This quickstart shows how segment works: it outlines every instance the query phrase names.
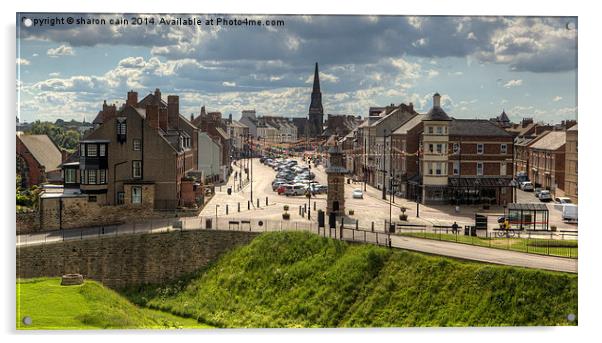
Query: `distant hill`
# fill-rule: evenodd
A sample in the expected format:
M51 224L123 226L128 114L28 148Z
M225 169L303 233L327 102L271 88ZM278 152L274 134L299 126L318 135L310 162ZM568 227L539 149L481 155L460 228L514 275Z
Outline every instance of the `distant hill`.
M462 261L362 244L352 244L301 232L264 233L247 245L230 252L214 264L196 275L167 285L139 287L123 291L133 302L188 317L219 327L373 327L434 326L495 326L576 325L578 321L568 322L568 314L577 314L577 275Z

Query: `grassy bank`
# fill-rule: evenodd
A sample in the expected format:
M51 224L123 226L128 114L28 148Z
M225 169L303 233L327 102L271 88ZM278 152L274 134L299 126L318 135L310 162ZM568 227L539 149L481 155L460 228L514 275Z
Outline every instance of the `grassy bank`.
M60 329L101 329L110 328L115 329L138 328L198 328L209 327L191 319L178 317L172 314L144 308L140 308L118 294L93 281L86 281L83 285L73 286L60 286L60 278L42 278L36 279L18 280L16 285L17 297L17 317L16 325L17 329L41 329L45 330ZM32 321L31 325L23 325L22 318L28 315Z
M577 324L566 319L568 314L577 314L577 275L467 262L368 245L355 245L300 232L265 233L247 245L232 251L198 275L168 285L140 287L123 291L133 302L179 315L195 318L218 327L348 327L437 326L570 325Z

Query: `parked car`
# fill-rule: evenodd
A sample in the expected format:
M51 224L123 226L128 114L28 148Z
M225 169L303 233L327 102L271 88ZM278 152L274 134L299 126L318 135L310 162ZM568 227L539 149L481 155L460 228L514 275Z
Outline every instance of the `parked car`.
M564 206L563 204L562 215L562 220L568 222L577 222L578 218L578 209L577 205L573 204L565 204Z
M363 191L360 189L354 189L352 193L352 197L355 199L363 199Z
M292 185L288 184L282 184L276 190L278 195L284 194L286 192L287 188L292 187Z
M538 197L540 201L546 202L552 200L552 197L549 190L541 190Z
M534 187L532 183L528 181L526 181L519 184L521 185L520 188L524 191L533 191L534 189Z
M538 198L539 198L539 195L540 193L543 189L539 187L535 187L534 190L534 196Z
M557 203L560 204L572 204L572 202L570 198L566 197L557 197L553 200Z
M272 187L273 191L277 191L279 187L286 184L286 181L278 181L274 183L273 182Z
M300 195L304 195L306 190L305 187L305 185L301 184L297 183L299 184L290 185L285 189L284 194L288 196L292 195L293 196Z

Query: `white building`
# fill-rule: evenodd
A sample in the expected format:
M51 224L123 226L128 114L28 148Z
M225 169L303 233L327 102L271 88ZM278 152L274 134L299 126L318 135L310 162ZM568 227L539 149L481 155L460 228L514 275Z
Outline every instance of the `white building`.
M198 169L203 172L206 180L210 182L215 181L219 181L219 179L225 180L227 176L227 171L222 164L222 147L219 141L213 139L205 132L198 132Z

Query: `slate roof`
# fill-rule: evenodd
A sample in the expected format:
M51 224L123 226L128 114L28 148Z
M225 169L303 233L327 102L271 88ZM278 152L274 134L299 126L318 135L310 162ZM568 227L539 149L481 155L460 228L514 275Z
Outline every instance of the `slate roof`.
M443 109L439 106L433 106L426 115L426 117L422 120L430 121L451 120L451 119Z
M46 135L22 135L18 137L37 161L43 166L47 172L54 170L59 169L62 162L62 154L53 141Z
M512 135L489 120L481 119L453 119L449 124L449 136L489 136L508 137L512 137Z
M408 131L413 128L417 125L420 124L426 115L424 114L418 114L413 117L409 120L407 121L396 130L392 133L395 134L407 134Z
M551 131L546 134L533 144L531 146L532 149L547 150L556 150L562 147L566 142L566 132L562 131Z

